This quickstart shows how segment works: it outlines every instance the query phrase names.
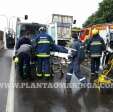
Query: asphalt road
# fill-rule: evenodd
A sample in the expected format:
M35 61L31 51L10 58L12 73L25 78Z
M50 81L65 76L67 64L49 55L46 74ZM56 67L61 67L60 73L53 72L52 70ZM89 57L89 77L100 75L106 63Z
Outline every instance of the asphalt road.
M4 83L4 84L9 82L10 75L8 74L10 74L11 66L11 58L12 52L10 50L6 51L5 50L1 50L0 53L0 84ZM0 112L5 112L6 108L7 98L8 88L3 86L4 87L0 86Z
M11 80L12 75L14 75L13 77L16 84L20 84L21 86L21 88L17 88L9 90L10 95L8 95L7 93L7 89L4 89L0 88L0 112L6 112L3 110L5 110L7 102L7 99L9 96L9 100L8 109L10 109L13 111L8 110L8 112L113 112L113 93L101 94L95 89L91 89L73 88L50 88L46 88L47 86L44 88L44 86L37 86L41 88L35 88L36 86L34 88L33 84L49 84L53 84L56 82L61 83L65 82L65 75L62 80L61 78L60 80L60 74L57 73L54 78L55 79L48 81L43 79L39 80L37 77L35 80L30 81L29 79L27 80L23 80L20 78L18 73L14 72L15 71L14 68L12 70L11 67L11 56L9 52L10 51L5 51L1 53L0 58L0 71L2 71L2 75L1 73L2 78L0 78L0 82L7 81L5 82L9 81L10 78ZM87 66L84 67L86 68L82 67L82 73L84 73L84 75L88 75L89 73ZM77 82L79 82L78 81L74 75L72 78L72 83ZM7 70L5 69L6 67L7 69ZM23 83L24 86L22 86ZM33 88L28 88L31 87ZM87 67L87 71L86 69Z

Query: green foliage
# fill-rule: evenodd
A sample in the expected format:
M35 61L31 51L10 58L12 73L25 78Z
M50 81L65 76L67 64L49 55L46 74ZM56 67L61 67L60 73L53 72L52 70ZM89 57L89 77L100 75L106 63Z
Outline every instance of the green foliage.
M84 24L83 23L83 27L85 27L89 25L103 23L108 23L113 22L113 0L103 0L100 4L99 2L99 7L98 11L97 11L89 17L88 18Z

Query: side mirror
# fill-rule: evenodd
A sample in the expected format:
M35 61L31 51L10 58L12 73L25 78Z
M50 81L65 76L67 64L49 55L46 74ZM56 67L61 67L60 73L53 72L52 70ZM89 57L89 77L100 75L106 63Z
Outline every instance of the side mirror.
M75 21L74 19L73 24L76 24L76 20Z
M25 20L29 19L28 18L28 15L25 15Z

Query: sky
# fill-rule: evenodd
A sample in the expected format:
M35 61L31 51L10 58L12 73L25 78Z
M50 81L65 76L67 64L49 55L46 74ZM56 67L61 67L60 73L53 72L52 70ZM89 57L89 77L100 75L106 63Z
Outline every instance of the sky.
M9 24L8 20L9 22L10 20L10 25L12 22L12 26L16 20L15 17L23 17L27 14L29 16L29 20L33 21L34 22L42 23L46 24L51 22L52 13L53 14L60 14L73 16L74 19L76 19L76 25L74 26L81 27L82 27L82 25L87 19L91 14L98 10L99 4L102 0L3 0L1 1L0 12L0 29L6 27L7 24Z

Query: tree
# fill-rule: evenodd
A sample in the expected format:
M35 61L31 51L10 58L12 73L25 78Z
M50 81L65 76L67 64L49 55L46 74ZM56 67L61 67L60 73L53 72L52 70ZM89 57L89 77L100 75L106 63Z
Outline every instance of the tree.
M104 0L100 3L99 4L99 9L94 13L96 14L94 14L89 17L88 18L86 21L83 25L83 27L85 27L91 24L107 23L113 22L113 0Z

